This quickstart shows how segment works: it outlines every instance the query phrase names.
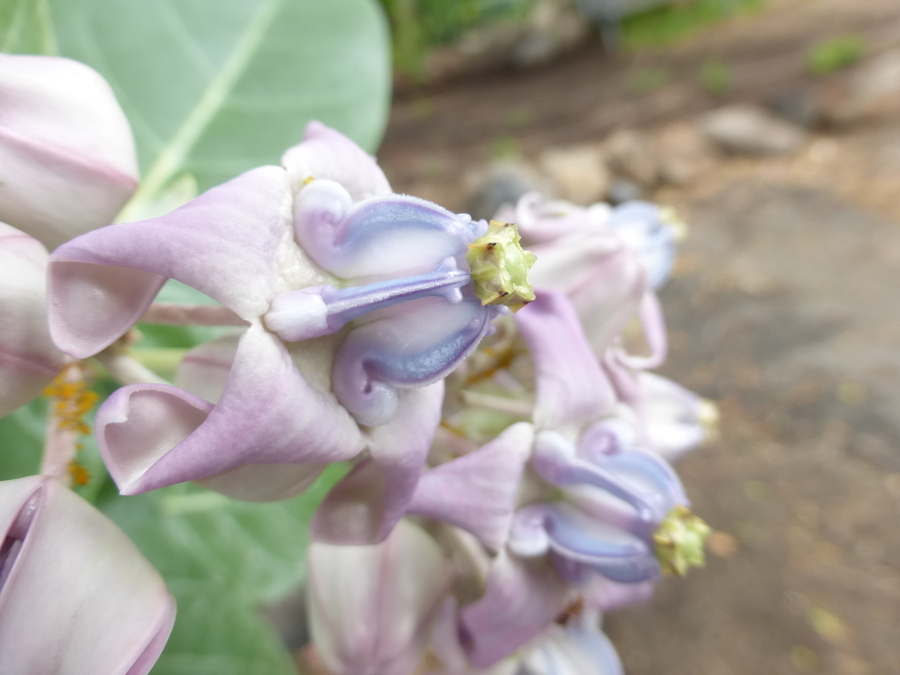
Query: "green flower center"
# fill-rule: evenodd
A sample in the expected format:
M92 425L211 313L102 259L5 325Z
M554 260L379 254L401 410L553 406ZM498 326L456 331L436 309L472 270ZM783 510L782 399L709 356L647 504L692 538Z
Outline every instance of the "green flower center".
M684 576L690 567L695 566L701 567L705 564L704 549L705 542L711 530L707 524L684 506L679 505L673 508L659 526L653 536L656 555L664 574Z
M475 285L475 293L483 305L494 304L502 304L508 306L514 313L536 298L533 289L528 280L528 271L536 259L533 254L523 249L520 243L520 236L515 225L492 220L489 224L488 232L468 246L466 258L471 268L471 276Z

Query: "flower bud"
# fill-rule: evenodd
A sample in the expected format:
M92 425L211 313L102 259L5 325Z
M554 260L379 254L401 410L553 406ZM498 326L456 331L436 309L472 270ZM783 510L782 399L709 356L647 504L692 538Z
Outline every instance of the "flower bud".
M8 225L0 222L0 417L7 415L39 394L44 387L50 383L63 366L63 355L50 340L47 322L46 273L48 254L40 242Z
M0 668L0 672L21 675L81 675L92 673L107 675L145 675L155 663L169 636L175 618L175 604L159 574L130 541L110 520L55 480L44 476L34 476L0 483Z
M79 234L110 224L137 187L138 175L134 143L129 125L107 82L88 66L68 59L40 56L0 55L0 154L5 159L0 166L0 219L34 236L51 249Z

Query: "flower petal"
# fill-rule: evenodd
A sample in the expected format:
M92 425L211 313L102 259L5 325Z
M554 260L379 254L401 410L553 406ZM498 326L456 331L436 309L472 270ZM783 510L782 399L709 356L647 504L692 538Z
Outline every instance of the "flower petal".
M586 608L603 612L607 612L627 606L646 603L651 599L655 586L654 581L649 581L637 583L618 583L598 574L592 574L584 586L580 588Z
M530 349L535 368L536 386L535 424L542 429L554 429L570 425L580 426L607 413L614 404L614 394L607 378L593 354L570 302L561 293L541 291L537 295L537 299L515 315L516 322Z
M631 201L620 205L613 209L607 222L607 226L616 232L638 256L647 273L651 289L659 289L668 279L676 254L676 229L666 221L663 209L653 203L642 201Z
M510 654L547 628L566 607L570 600L569 588L544 559L524 560L501 551L491 566L485 592L478 600L463 607L461 611L461 628L471 661L478 667L488 667Z
M691 391L666 378L642 370L638 377L642 396L636 404L643 431L649 447L671 462L703 442L709 435L709 425L715 422L715 406Z
M353 327L337 353L333 371L333 387L338 399L362 425L376 426L383 424L394 416L400 388L421 386L443 378L476 348L481 338L492 330L491 320L498 313L495 307L483 307L477 299L466 292L463 302L455 303L437 297L414 300L372 313L368 322Z
M505 543L511 523L524 466L530 454L534 431L529 423L518 423L509 427L495 439L474 452L427 471L420 480L409 509L409 513L444 521L468 531L477 537L489 548L497 551Z
M647 277L642 265L634 252L624 244L618 236L609 231L597 230L577 232L548 244L531 247L537 259L530 272L530 279L535 288L562 292L571 300L595 353L600 354L619 336L627 323L634 315L647 287Z
M176 387L161 385L134 385L117 390L99 410L96 424L98 441L108 469L124 494L135 494L171 484L211 477L245 464L317 464L348 459L361 451L364 442L356 424L329 394L314 389L301 374L282 343L256 325L242 337L223 395L215 406Z
M596 623L597 617L586 615L575 626L553 626L537 648L530 652L524 661L523 675L623 675L624 671L615 649Z
M582 231L593 231L606 224L612 209L606 204L598 203L588 209L566 201L549 199L537 192L531 192L520 197L514 208L503 209L495 216L495 220L516 223L524 244L528 246L550 242L570 234Z
M85 673L107 673L111 675L145 675L153 665L167 640L174 621L175 605L158 573L115 525L93 507L52 479L39 476L0 483L0 495L10 492L34 496L33 511L24 532L17 537L22 543L0 592L0 673L53 673L61 675L81 675ZM0 498L0 504L10 505L5 496Z
M345 279L374 276L391 278L431 272L446 258L457 256L462 261L468 245L476 238L470 216L456 215L437 205L415 197L393 194L370 198L356 204L344 186L330 180L316 180L301 189L295 199L294 224L297 241L316 263L338 277Z
M349 192L353 200L357 201L374 196L391 193L391 189L387 179L374 158L343 134L317 121L312 121L307 124L301 143L287 150L282 157L282 165L287 169L293 191L297 192L311 179L324 179L339 183Z
M0 54L0 156L0 219L34 236L51 249L77 235L110 223L137 187L138 173L134 143L129 125L108 84L96 71L78 62L62 58Z
M86 234L58 248L51 257L49 290L51 301L50 325L52 338L62 350L79 359L97 353L124 333L146 310L166 278L174 278L217 299L247 321L257 319L269 308L277 279L276 259L285 245L291 249L283 255L302 255L292 242L286 243L289 231L291 198L286 171L277 167L259 167L209 191L166 216L135 223L121 223Z
M48 253L37 240L4 223L0 223L0 411L1 418L32 400L53 379L63 366L64 356L51 342L47 326L46 275Z
M228 334L202 344L190 350L178 365L175 378L175 385L211 403L218 402L225 388L238 348L243 331Z
M432 625L442 605L449 583L450 569L438 545L421 529L407 521L401 521L385 541L373 546L341 546L313 543L308 552L308 594L310 625L315 648L328 670L335 675L407 675L413 672L422 659Z
M372 544L383 540L407 510L420 478L439 421L443 394L443 381L427 387L401 392L397 414L385 425L372 429L369 444L370 458L357 465L342 481L338 483L320 505L311 523L311 532L314 540L336 544Z

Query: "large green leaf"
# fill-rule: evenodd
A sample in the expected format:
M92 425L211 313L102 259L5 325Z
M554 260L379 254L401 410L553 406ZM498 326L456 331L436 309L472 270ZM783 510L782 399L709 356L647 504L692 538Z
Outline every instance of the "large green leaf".
M257 165L277 163L283 150L299 141L306 122L316 118L346 133L371 151L377 146L386 122L390 89L389 41L387 26L379 6L370 0L50 0L50 19L41 10L43 0L14 0L6 13L20 12L22 25L6 39L14 49L46 52L55 40L61 54L90 64L110 81L131 123L136 137L143 174L138 202L151 201L175 179L191 173L202 191Z
M312 488L295 500L261 504L236 501L192 485L179 485L132 498L109 494L98 503L101 509L121 526L165 578L179 605L174 632L152 675L293 675L297 672L290 654L260 611L263 605L276 601L301 584L305 574L304 564L309 520L325 493L347 469L339 464L329 468Z

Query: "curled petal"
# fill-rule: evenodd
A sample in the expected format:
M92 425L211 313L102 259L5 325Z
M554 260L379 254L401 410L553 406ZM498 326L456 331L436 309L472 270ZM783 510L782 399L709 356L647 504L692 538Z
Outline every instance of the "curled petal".
M566 607L570 600L570 589L544 559L525 560L501 551L490 568L485 593L476 601L463 607L460 615L463 640L473 664L480 667L489 667L512 653L547 628Z
M360 463L332 490L319 507L311 524L311 532L314 540L337 544L372 544L383 540L407 510L421 476L425 461L440 419L440 412L443 399L443 381L427 387L405 391L400 394L397 414L387 423L371 430L369 445L370 458Z
M587 515L576 508L564 503L549 503L526 506L517 512L509 545L511 550L527 554L540 552L538 544L545 550L554 553L562 564L556 567L567 581L574 582L583 578L578 566L589 567L617 582L630 583L646 581L659 575L659 567L651 546L643 539L631 533Z
M608 231L598 230L577 232L544 245L534 246L531 250L538 257L530 273L530 278L535 288L557 291L565 294L572 302L595 353L600 354L619 336L627 323L634 315L647 287L646 273L634 252L616 235Z
M534 432L531 424L519 423L509 427L499 436L479 449L428 471L421 478L409 508L409 513L444 521L469 531L491 549L498 550L505 543L512 520L515 503L525 463L529 456Z
M543 291L538 293L537 299L516 314L516 322L530 348L535 368L536 386L535 424L540 428L553 429L569 425L580 426L587 421L601 416L610 410L615 400L609 381L593 354L570 302L560 293Z
M663 364L667 356L668 346L666 327L661 305L657 296L652 290L647 290L642 298L638 307L638 315L645 340L650 350L650 354L646 356L632 356L616 346L609 349L625 367L635 369L644 369L655 368Z
M562 200L547 199L537 191L522 195L514 207L504 207L493 219L505 222L514 222L518 227L524 243L529 246L553 241L572 233L595 230L603 226L608 222L611 209L606 203L599 203L587 208Z
M421 529L407 521L401 521L385 542L372 546L336 546L313 542L308 553L308 596L311 631L315 648L328 670L335 675L408 675L414 671L423 657L426 645L449 584L449 567L437 544Z
M474 225L468 216L458 216L437 205L418 198L402 195L388 195L371 198L355 205L349 192L340 184L327 180L315 180L297 194L294 209L294 224L297 241L316 263L338 277L345 279L374 276L392 278L430 272L448 257L464 256L467 245L475 239Z
M175 604L159 574L115 525L93 507L52 479L37 476L0 483L0 533L4 538L0 556L0 673L79 675L86 673L107 673L111 675L146 675L163 649L174 622Z
M375 160L345 135L317 121L310 121L307 126L301 143L287 150L282 157L282 165L287 169L293 191L298 192L308 180L322 179L337 182L346 188L355 202L370 197L390 193L391 189L387 179Z
M0 55L0 156L0 219L34 236L51 249L76 235L110 224L137 187L138 175L134 143L129 125L108 84L98 73L83 64L68 59L40 56Z
M668 379L648 372L640 372L638 376L641 396L636 405L643 431L649 447L670 461L684 454L708 438L717 415L714 404Z
M268 309L277 279L276 259L289 230L291 196L285 170L275 167L260 167L212 189L166 216L135 223L121 223L88 233L58 248L51 257L49 289L51 306L50 317L51 336L59 347L77 359L89 356L111 344L142 316L166 279L171 277L195 288L226 305L248 322L258 318ZM291 244L293 256L302 255Z
M190 350L182 359L176 370L175 385L211 403L217 403L225 389L243 332L237 332L223 336L202 344Z
M653 581L649 581L637 583L621 583L615 582L601 575L594 574L589 577L585 585L579 588L586 608L602 612L612 611L626 606L646 603L651 599L655 585Z
M353 327L336 355L333 373L333 387L338 399L361 424L372 426L383 424L395 414L400 388L421 386L445 377L452 370L477 346L482 337L492 330L491 319L498 313L495 307L483 307L478 300L467 295L463 302L453 303L441 298L425 298L408 302L372 314L370 322Z
M687 502L681 483L674 471L665 461L656 455L636 450L607 453L597 452L592 448L582 448L577 452L573 445L559 434L551 431L543 431L538 434L535 444L532 466L549 483L562 487L592 486L630 505L633 512L626 520L629 529L643 535L649 535L675 505ZM612 517L608 502L598 493L596 503L597 514ZM586 505L591 505L591 497L597 490L579 491Z
M361 450L364 442L356 424L329 394L314 389L304 378L282 344L258 326L252 326L241 339L223 394L215 406L178 388L165 385L135 385L118 389L101 408L96 419L98 443L111 474L124 494L135 494L179 482L208 478L245 464L319 464L351 458Z
M63 366L63 355L51 342L47 326L46 275L48 254L39 241L4 223L0 223L0 406L0 418L30 401L53 379Z
M302 493L312 485L327 466L323 464L246 464L210 477L196 481L198 484L236 499L255 501L274 501L288 499Z

